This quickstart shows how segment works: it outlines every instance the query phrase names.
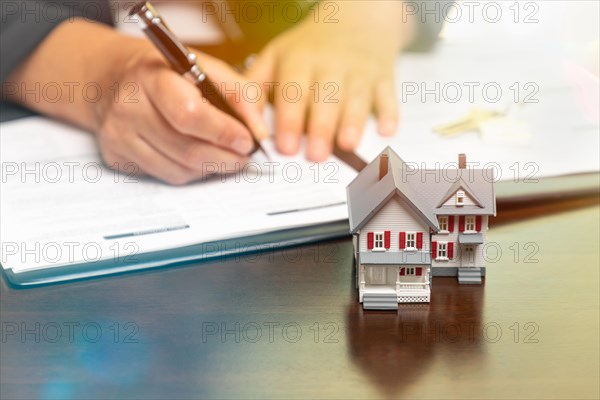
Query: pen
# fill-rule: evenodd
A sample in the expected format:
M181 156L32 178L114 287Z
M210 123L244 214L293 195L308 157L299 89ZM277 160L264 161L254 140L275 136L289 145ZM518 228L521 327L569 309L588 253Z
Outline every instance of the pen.
M139 25L150 40L162 53L175 71L188 78L198 87L202 94L212 105L241 122L251 133L255 148L252 153L259 150L269 158L267 154L248 126L240 116L231 106L223 96L218 88L200 67L197 62L197 56L186 48L183 44L171 31L152 5L148 2L140 2L132 7L128 16L137 16Z

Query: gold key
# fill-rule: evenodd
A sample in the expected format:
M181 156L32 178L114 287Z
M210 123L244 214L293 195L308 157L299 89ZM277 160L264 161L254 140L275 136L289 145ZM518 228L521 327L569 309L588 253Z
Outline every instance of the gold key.
M490 119L496 117L503 115L505 113L481 109L473 109L467 116L457 121L439 126L434 127L434 131L445 136L455 136L463 133L475 131L479 131L479 127L482 122Z

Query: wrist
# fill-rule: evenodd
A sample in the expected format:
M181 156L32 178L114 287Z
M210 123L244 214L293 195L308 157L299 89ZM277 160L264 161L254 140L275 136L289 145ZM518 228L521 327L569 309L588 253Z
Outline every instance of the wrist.
M330 34L335 35L341 31L351 33L361 32L353 38L357 41L363 41L370 47L375 43L384 45L388 48L392 48L397 52L409 46L414 41L416 30L415 24L416 20L413 15L404 15L405 1L369 0L363 0L349 1L342 0L331 2L332 1L321 2L304 21L304 25L319 29L325 37Z
M407 2L403 1L402 0L400 10L398 14L399 18L399 35L401 39L401 51L409 47L413 44L417 37L418 31L417 27L418 21L414 14L407 14L404 4Z
M97 131L99 124L99 113L109 106L114 97L110 87L120 80L120 72L125 64L131 59L133 48L141 48L140 40L125 37L106 25L77 18L59 23L19 67L12 72L6 81L21 89L7 97L7 100L18 103L38 112L71 122L85 129ZM37 92L34 96L29 93L33 87ZM54 88L51 93L48 88Z

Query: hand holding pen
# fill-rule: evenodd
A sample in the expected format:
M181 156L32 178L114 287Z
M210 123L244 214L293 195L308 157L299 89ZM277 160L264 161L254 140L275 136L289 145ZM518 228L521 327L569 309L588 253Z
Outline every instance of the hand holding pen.
M104 162L110 167L124 171L128 175L148 175L173 184L184 184L217 172L229 172L242 167L255 147L252 132L258 137L268 136L259 105L245 100L242 95L228 99L229 104L245 124L207 101L195 85L175 71L150 41L127 36L109 26L74 17L57 25L20 66L11 72L8 81L18 83L19 87L44 87L66 82L71 82L70 90L63 89L63 95L51 100L45 96L21 96L18 90L4 98L43 114L66 121L94 133ZM245 85L249 82L222 62L198 53L198 62L217 85L231 90Z
M144 33L162 54L174 70L188 79L199 89L203 97L211 103L214 107L237 120L250 130L251 129L244 119L221 92L219 85L212 81L205 70L199 65L197 55L188 49L170 30L164 20L149 2L140 2L132 7L129 13L130 16L136 16L139 24ZM253 135L254 151L260 150L264 152L258 139Z

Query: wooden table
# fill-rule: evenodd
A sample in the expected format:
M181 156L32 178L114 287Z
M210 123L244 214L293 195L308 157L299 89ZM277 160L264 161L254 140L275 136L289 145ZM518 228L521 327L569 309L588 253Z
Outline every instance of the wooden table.
M1 398L234 398L238 397L333 398L402 397L421 398L599 398L599 209L594 207L492 227L488 238L501 253L491 251L487 282L481 286L458 286L453 278L434 279L431 305L404 305L396 312L364 312L359 305L353 284L352 249L349 240L163 270L25 290L1 287Z

